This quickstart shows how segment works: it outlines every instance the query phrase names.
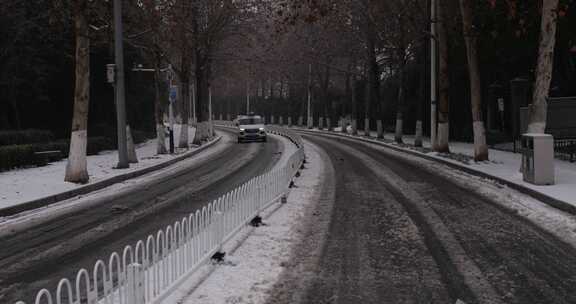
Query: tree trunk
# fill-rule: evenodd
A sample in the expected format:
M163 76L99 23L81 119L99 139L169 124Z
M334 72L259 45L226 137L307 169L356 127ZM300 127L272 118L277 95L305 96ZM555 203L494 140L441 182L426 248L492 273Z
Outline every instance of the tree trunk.
M196 110L198 122L193 142L196 145L201 145L203 141L208 140L210 127L209 124L210 119L209 114L208 101L209 83L211 75L210 74L210 61L202 59L201 55L198 50L195 58L198 58L196 62L196 81L197 85L196 92Z
M449 87L450 89L448 63L449 53L445 20L447 19L445 7L443 8L440 16L441 20L437 23L438 31L438 48L439 60L438 69L439 67L438 84L439 89L438 94L439 103L438 110L438 125L436 142L433 147L434 151L448 153L449 151L449 110L450 108ZM441 3L439 7L443 7Z
M131 134L131 130L129 125L126 125L127 148L127 161L130 163L138 163L138 161L135 146L132 135Z
M532 105L530 106L529 123L527 133L545 133L547 114L547 100L551 81L553 65L557 26L557 12L559 0L543 0L540 40L536 76L536 80L533 95Z
M403 121L404 97L405 93L404 92L404 71L405 67L404 58L404 52L402 47L402 52L400 60L399 73L399 81L398 102L396 120L395 138L395 142L399 143L403 143Z
M416 114L415 138L414 143L414 147L422 147L423 121L423 108L425 104L427 87L426 82L427 69L426 66L426 59L428 55L426 45L426 39L424 39L421 50L421 53L419 57L420 73L420 89L418 95Z
M155 91L155 101L154 103L156 131L157 139L156 137L157 145L157 154L166 154L167 152L165 141L165 129L163 119L164 114L161 96L160 87L160 78L161 80L160 71L160 65L158 61L156 63L155 70L156 70L154 79Z
M182 111L181 114L182 119L181 122L180 135L178 147L181 148L189 148L189 142L188 121L190 110L190 106L189 102L190 98L190 63L188 55L185 51L182 55L180 71L179 75L180 83L180 92L181 90L180 102Z
M379 120L382 116L382 109L379 97L379 73L376 55L376 34L373 28L369 27L367 31L367 54L368 66L367 75L367 90L365 116L366 119L370 120L369 114L372 111L376 111L372 118ZM365 135L369 135L370 127L369 125L364 127L369 133Z
M357 124L358 115L357 94L357 80L353 77L352 84L352 92L351 96L352 112L352 122L351 131L352 135L357 135L358 131L357 130L358 125Z
M75 63L75 80L74 103L73 115L71 133L70 147L64 180L68 182L79 183L87 183L89 179L86 154L87 150L87 129L89 105L90 73L90 51L89 28L84 1L79 1L74 9L75 21L74 20L76 42Z
M463 32L467 51L468 66L470 87L470 94L473 123L474 141L474 161L483 161L488 160L488 149L486 143L485 129L482 117L481 83L478 59L477 40L476 33L473 32L473 20L472 9L470 0L460 0L460 5L462 17Z

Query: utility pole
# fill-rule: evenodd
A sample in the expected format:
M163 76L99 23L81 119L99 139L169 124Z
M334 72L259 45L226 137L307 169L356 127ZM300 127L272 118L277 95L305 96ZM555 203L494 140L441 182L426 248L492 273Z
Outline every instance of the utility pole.
M309 65L308 80L307 105L307 126L308 128L312 128L313 120L312 122L311 107L311 100L312 80L312 65L310 62Z
M431 136L430 134L431 146L433 149L436 144L437 126L437 114L436 116L437 108L437 59L436 61L437 45L436 27L438 11L437 13L437 9L436 0L431 0L431 20L430 18L431 36L430 40L431 46L431 89L431 130L430 128Z
M116 168L120 169L129 167L127 152L126 121L125 98L124 68L123 47L123 33L121 0L114 0L114 21L115 31L114 35L115 41L115 52L116 74L116 101L118 150L119 160Z

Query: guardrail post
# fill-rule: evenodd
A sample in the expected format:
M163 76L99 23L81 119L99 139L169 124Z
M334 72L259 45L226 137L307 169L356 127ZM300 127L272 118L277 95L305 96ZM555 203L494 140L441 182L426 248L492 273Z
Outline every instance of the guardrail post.
M218 210L215 215L216 219L215 226L216 232L214 236L216 240L218 248L212 256L211 259L217 262L223 262L226 254L223 249L223 243L225 235L224 226L225 228L224 217L223 211Z
M140 304L144 303L144 274L142 265L137 263L133 263L127 266L127 273L126 290L127 304Z

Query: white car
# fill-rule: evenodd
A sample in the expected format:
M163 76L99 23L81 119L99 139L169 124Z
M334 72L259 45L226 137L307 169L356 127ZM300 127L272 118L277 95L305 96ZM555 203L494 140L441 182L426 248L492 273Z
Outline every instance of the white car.
M263 121L261 117L257 115L247 115L245 116L239 116L237 119L237 125L239 130L238 135L238 143L249 141L258 141L267 142L267 136L265 128Z

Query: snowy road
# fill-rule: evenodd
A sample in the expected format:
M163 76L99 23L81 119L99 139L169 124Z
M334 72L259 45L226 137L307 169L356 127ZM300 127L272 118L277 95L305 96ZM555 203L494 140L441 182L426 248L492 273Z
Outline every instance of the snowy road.
M106 257L113 251L120 251L125 245L132 244L183 217L238 185L270 168L280 158L286 140L271 135L268 143L236 144L234 135L223 138L225 147L216 153L205 156L203 161L193 162L187 167L167 172L163 178L144 188L134 187L134 191L114 196L112 200L104 200L94 207L58 217L20 232L10 233L0 238L0 303L12 303L17 300L24 300L28 303L33 303L31 297L41 288L55 288L59 279L63 277L72 278L77 270L83 267L91 270L97 259Z
M346 139L307 134L307 138L326 152L326 163L332 166L335 172L332 184L325 186L324 196L335 196L330 212L319 209L312 216L322 222L324 216L329 219L324 235L315 239L305 238L299 248L293 249L293 260L297 265L287 268L271 293L268 304L287 303L454 303L459 299L467 303L576 303L576 250L551 234L487 197L479 194L475 188L484 187L482 181L463 179L459 182L441 170L430 170L425 161L416 161L387 149Z

